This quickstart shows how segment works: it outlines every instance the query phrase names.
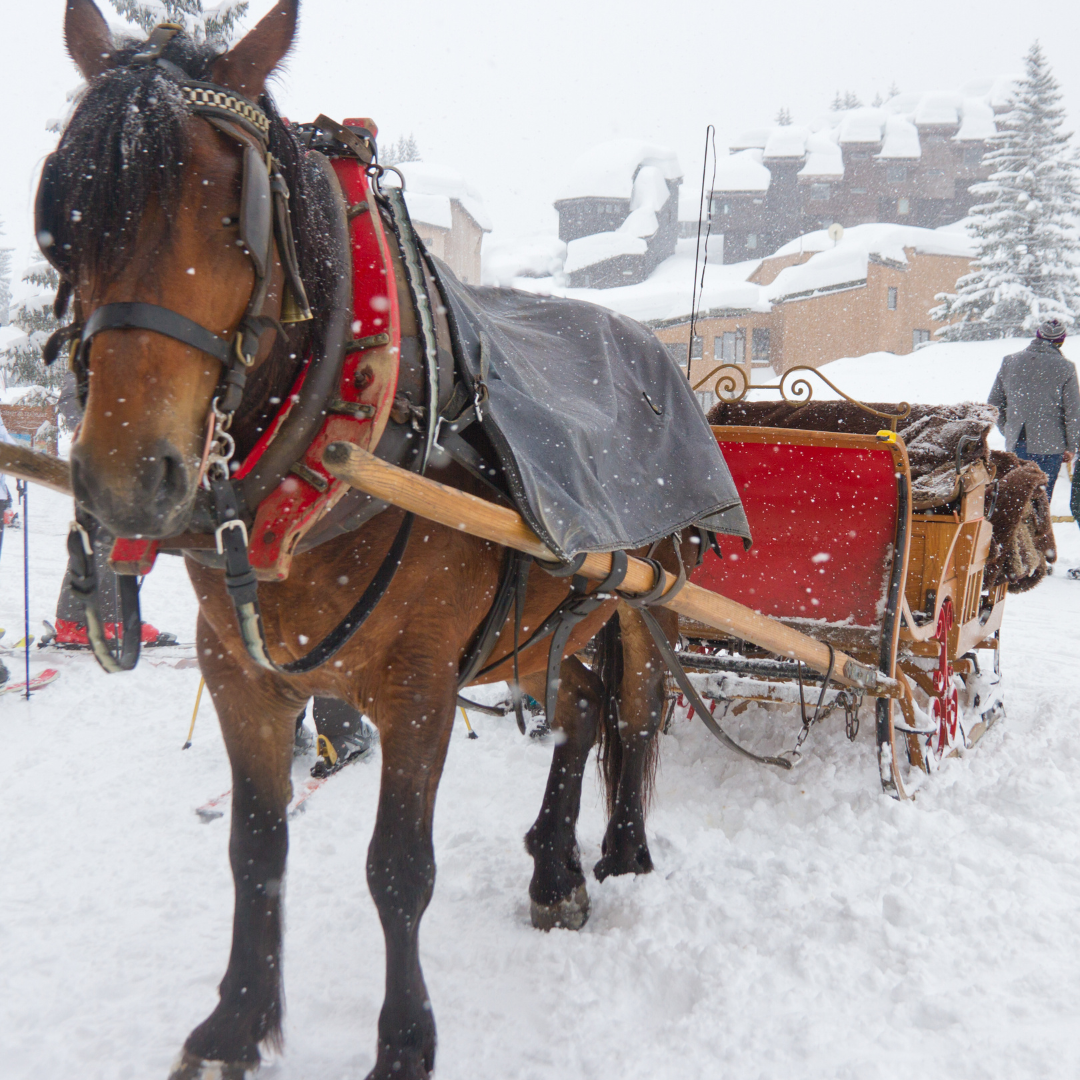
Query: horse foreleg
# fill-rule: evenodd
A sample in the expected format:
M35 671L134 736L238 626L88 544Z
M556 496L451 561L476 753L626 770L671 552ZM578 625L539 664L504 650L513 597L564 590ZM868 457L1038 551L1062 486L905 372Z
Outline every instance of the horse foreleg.
M280 1047L282 1014L281 953L281 897L288 843L286 813L291 794L290 770L296 717L304 698L289 692L284 681L265 673L242 669L200 615L198 637L201 666L217 710L232 769L233 785L229 855L236 890L232 942L227 970L219 987L220 1002L208 1018L189 1034L181 1059L169 1080L241 1080L259 1065L261 1044Z
M595 739L602 690L598 677L572 655L561 664L556 726L563 739L555 747L541 811L525 837L526 849L534 860L534 872L529 888L532 924L546 931L556 927L578 930L585 924L589 913L589 901L576 840L576 826L579 812L583 772ZM522 679L523 688L539 700L543 700L543 674Z
M378 1025L378 1057L368 1080L426 1080L434 1066L436 1035L434 1017L421 969L418 951L419 922L432 897L435 875L432 823L436 792L444 763L455 711L455 691L452 685L442 694L416 697L413 690L408 691L409 704L396 707L388 722L381 709L378 719L382 750L382 777L376 822L367 860L367 880L383 927L386 946L386 991Z
M611 689L615 695L605 717L604 771L608 795L609 821L602 846L602 856L593 869L600 881L610 875L648 873L653 867L646 836L645 816L655 774L658 752L657 736L662 719L665 693L663 660L642 618L632 607L620 603L618 614L618 640L610 643L621 652L621 676ZM671 641L677 636L677 615L661 608L653 611Z

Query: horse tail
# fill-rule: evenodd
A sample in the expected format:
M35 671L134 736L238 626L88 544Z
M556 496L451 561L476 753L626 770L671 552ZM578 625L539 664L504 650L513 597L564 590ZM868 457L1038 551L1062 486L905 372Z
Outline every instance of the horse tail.
M595 637L595 669L602 685L600 719L597 729L597 764L604 780L608 815L613 814L616 805L624 752L620 729L620 701L624 664L622 631L619 613L617 611Z

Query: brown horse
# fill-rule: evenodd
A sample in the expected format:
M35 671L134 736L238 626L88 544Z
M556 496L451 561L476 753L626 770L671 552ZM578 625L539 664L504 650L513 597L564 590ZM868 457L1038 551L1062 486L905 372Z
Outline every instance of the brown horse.
M338 697L369 716L379 730L382 753L381 791L366 873L386 936L386 985L373 1078L411 1080L429 1076L435 1062L435 1024L417 953L419 924L434 889L432 815L454 717L459 663L489 610L500 576L503 548L427 522L413 533L385 597L334 660L306 674L287 675L252 662L219 570L189 553L187 566L200 603L197 652L219 716L233 774L230 856L236 895L232 946L217 1008L189 1035L173 1079L244 1076L260 1062L260 1045L281 1042L281 924L294 722L308 697ZM258 100L271 118L270 146L289 183L301 271L315 320L262 338L232 429L240 457L250 451L294 382L301 360L333 315L334 281L343 268L327 265L314 238L329 227L331 193L324 175L303 171L301 150L265 95L265 81L292 46L299 0L283 0L224 56L178 35L152 54L169 66L146 62L147 42L115 44L93 0L68 0L65 31L68 50L89 83L53 159L55 232L38 238L65 278L58 307L71 295L79 324L104 305L139 302L168 308L231 342L252 296L256 272L236 233L242 194L242 156L235 139L178 104L169 71ZM588 901L575 841L582 772L601 727L612 812L597 876L650 870L642 801L651 773L663 694L660 659L635 610L623 607L618 627L605 630L594 669L574 656L612 618L617 602L609 598L577 625L565 646L556 720L566 737L556 748L542 808L526 842L536 865L529 891L537 924L581 926ZM218 395L222 369L206 352L155 331L112 327L94 335L78 361L86 409L71 458L77 504L119 537L170 537L188 527L201 473L211 399ZM403 515L391 507L353 531L296 557L288 580L259 585L263 624L275 663L291 662L338 624L375 575L396 535ZM568 594L568 581L533 568L528 578L522 623L536 627ZM542 700L545 644L537 643L520 654L521 685ZM262 316L280 317L286 268L276 244ZM508 620L499 637L486 681L510 678L514 628ZM449 464L439 478L484 495L471 475ZM399 281L404 321L415 320L408 294ZM674 549L666 542L658 557L674 571ZM675 632L670 614L661 612L668 634Z

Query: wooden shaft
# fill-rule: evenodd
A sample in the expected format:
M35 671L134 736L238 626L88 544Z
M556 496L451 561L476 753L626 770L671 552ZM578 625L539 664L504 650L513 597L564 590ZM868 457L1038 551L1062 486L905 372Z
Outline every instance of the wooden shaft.
M557 559L517 512L394 466L349 443L334 442L325 449L323 463L329 472L357 489L446 526L552 561ZM670 601L660 600L659 604L779 655L796 658L822 674L829 670L829 646L721 595L688 583ZM874 696L901 696L898 682L836 650L834 654L833 680L841 686L855 686ZM656 583L653 569L644 561L631 557L621 590L639 595L651 591ZM593 580L604 580L611 572L612 554L588 554L578 573ZM667 591L675 584L676 577L665 573Z
M40 484L66 495L72 495L72 490L69 467L67 463L49 455L27 449L21 445L0 443L0 472L12 475L19 479Z

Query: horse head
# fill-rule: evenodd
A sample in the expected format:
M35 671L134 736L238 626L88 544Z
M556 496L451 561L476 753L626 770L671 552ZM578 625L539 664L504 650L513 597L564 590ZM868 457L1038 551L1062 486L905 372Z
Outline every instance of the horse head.
M65 27L67 49L89 84L43 172L38 199L38 244L63 277L58 309L72 296L78 330L71 354L85 411L70 457L76 502L118 536L164 537L181 531L190 515L205 463L215 405L228 397L234 412L243 393L246 373L258 369L272 352L285 275L272 224L272 158L267 152L268 117L258 106L267 78L289 50L295 33L298 0L281 0L243 40L223 54L168 25L156 29L146 41L115 44L93 0L68 0Z

